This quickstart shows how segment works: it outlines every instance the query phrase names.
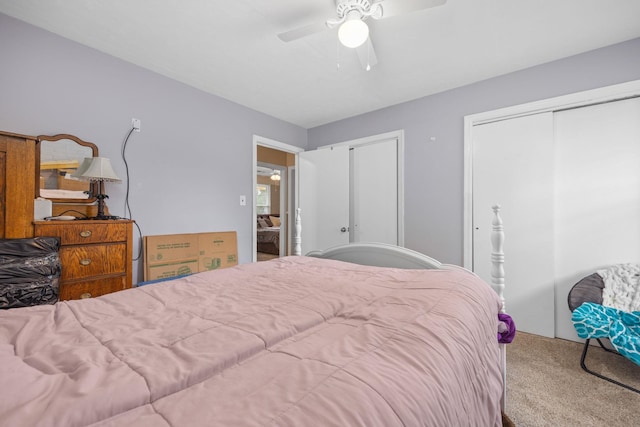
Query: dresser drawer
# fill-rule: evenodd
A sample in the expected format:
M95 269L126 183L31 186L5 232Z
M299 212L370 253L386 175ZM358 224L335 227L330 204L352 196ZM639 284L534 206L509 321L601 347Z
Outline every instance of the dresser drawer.
M61 275L61 280L63 281L94 276L123 273L126 271L126 243L117 243L113 244L107 244L80 246L62 246L59 253L62 266Z
M112 277L104 279L89 280L70 283L65 283L61 285L59 299L65 300L91 298L126 289L128 288L127 281L125 276L121 276L117 277Z
M99 223L84 222L82 223L70 223L62 224L58 223L42 224L38 224L36 232L38 236L50 236L59 237L62 246L68 245L97 243L114 242L123 242L127 240L128 224L113 222L105 226L105 224Z
M61 245L59 252L61 264L60 291L59 300L79 299L98 296L130 288L132 283L132 220L75 220L73 221L38 221L34 223L36 236L50 236L59 238Z

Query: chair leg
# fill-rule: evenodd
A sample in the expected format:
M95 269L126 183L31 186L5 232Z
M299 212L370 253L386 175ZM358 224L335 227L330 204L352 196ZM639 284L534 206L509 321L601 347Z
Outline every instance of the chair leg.
M613 353L614 353L621 356L618 352L605 346L600 339L601 338L596 338L597 341L602 349L608 352Z
M629 390L640 394L640 390L633 387L620 382L593 371L587 368L585 361L588 349L590 345L590 339L586 339L581 358L580 363L583 370L597 377L605 380ZM606 350L614 353L619 354L618 353L603 346L602 342L598 339L599 344Z

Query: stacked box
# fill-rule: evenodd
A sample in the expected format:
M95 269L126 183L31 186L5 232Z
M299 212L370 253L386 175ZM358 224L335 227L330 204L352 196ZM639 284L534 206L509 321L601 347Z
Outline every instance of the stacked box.
M219 232L217 233L202 233L198 235L199 259L199 267L198 271L200 272L233 266L238 264L237 253L236 232Z
M237 265L237 238L235 230L225 232L216 232L181 234L149 236L144 237L145 261L144 280L154 280L179 276Z

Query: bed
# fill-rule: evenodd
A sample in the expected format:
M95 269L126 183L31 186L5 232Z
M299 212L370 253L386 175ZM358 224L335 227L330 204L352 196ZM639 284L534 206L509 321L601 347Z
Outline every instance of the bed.
M280 220L279 215L267 214L257 214L257 252L265 253L275 255L280 255Z
M468 271L401 248L370 244L361 244L223 269L109 294L98 298L0 311L0 423L10 426L268 426L500 426L504 385L503 353L496 336L503 301L490 285ZM408 261L409 265L397 267L370 265L392 257ZM495 279L501 281L498 256Z

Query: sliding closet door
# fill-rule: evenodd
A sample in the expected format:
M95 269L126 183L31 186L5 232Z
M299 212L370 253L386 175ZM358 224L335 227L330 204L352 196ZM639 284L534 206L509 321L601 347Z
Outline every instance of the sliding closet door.
M579 279L611 264L630 262L637 263L640 258L640 99L636 98L559 112L555 114L556 164L555 211L556 246L557 337L577 340L566 301L569 290Z
M473 133L473 163L472 167L473 205L473 270L486 281L491 283L491 258L490 227L492 216L491 206L497 203L501 205L506 237L505 244L505 269L506 279L505 296L507 312L513 317L520 331L554 337L554 283L553 192L553 113L544 113L474 126Z

